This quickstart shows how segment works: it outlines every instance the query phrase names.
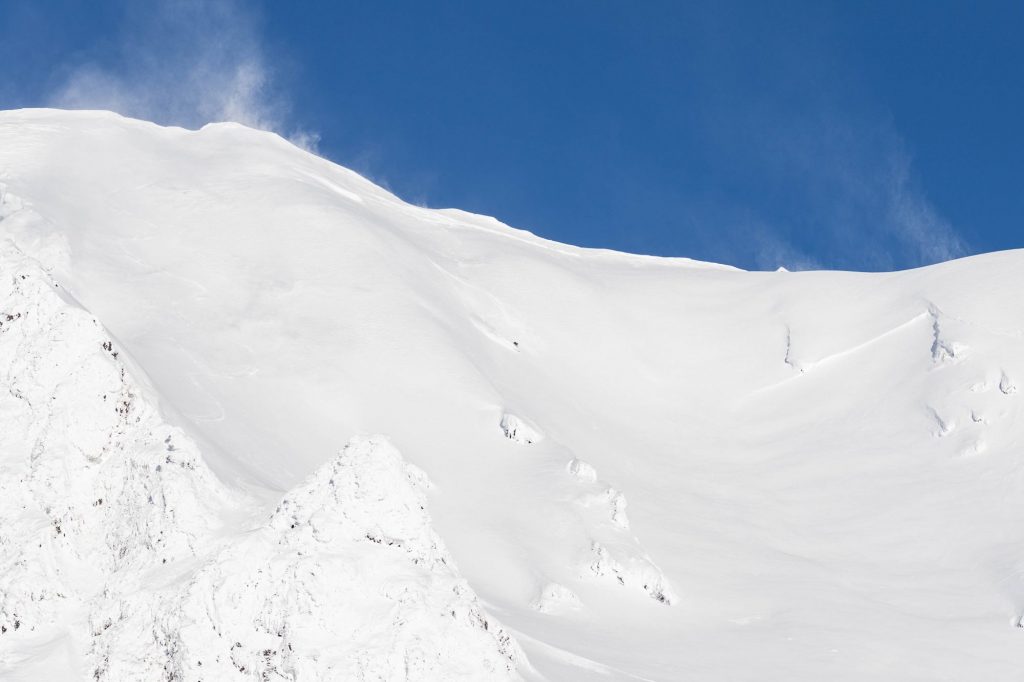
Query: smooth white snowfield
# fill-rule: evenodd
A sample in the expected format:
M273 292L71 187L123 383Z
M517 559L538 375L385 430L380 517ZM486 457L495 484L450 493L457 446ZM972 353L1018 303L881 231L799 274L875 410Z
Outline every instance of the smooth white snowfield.
M680 259L661 259L563 246L472 214L412 207L361 177L266 133L224 123L189 132L97 112L26 110L0 113L0 381L0 680L486 680L1015 680L1024 665L1024 420L1024 252L1002 252L899 273L753 273Z

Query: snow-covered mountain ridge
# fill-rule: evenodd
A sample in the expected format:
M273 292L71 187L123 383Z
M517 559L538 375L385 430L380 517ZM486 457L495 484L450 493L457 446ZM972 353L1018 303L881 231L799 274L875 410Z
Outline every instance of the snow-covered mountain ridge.
M5 278L0 304L0 364L5 371L2 497L3 557L0 611L8 672L29 679L82 677L80 655L94 680L307 679L412 680L505 678L514 670L518 655L509 636L484 614L431 527L421 489L427 482L385 439L358 438L285 499L265 523L252 522L259 505L225 489L208 470L192 439L164 422L98 322L66 297L39 266L8 245L0 260ZM27 647L67 648L67 661L45 660L46 674L17 654Z
M691 261L634 256L558 245L477 215L412 207L359 176L263 133L224 123L189 132L94 112L0 112L0 368L5 380L0 513L0 675L15 679L623 679L986 679L1020 670L1024 573L1020 382L1024 380L1024 254L1007 251L899 273L751 273Z

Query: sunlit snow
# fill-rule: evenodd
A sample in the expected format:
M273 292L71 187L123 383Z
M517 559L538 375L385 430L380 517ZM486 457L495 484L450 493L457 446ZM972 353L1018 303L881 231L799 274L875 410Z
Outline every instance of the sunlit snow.
M1024 668L1024 411L1024 253L1002 252L896 273L746 272L724 266L585 249L554 243L479 215L411 206L357 175L266 133L227 123L189 132L97 112L25 111L0 112L0 677L6 680L724 680L1013 680Z

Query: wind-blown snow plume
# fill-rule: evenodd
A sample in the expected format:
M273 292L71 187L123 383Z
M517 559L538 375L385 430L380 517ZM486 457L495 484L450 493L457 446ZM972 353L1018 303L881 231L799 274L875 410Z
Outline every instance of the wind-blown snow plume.
M291 130L288 124L290 109L286 91L279 84L261 34L259 14L233 0L163 0L154 6L125 4L117 49L113 59L76 63L49 98L51 106L75 109L105 109L166 124L195 128L212 121L231 121L262 129L285 133L306 148L315 147L317 136L309 131Z
M934 207L913 183L910 160L906 153L896 150L890 158L890 172L888 178L888 215L892 229L911 251L917 264L927 264L949 260L967 255L967 246L950 223L940 216Z
M762 270L783 266L791 270L819 269L823 267L849 267L887 270L905 266L915 267L954 259L970 253L966 243L928 198L915 177L910 156L900 135L888 125L874 131L840 119L826 124L806 122L807 130L772 131L777 139L761 143L765 148L753 151L773 176L781 179L778 191L786 194L796 188L809 199L812 211L798 220L808 227L799 236L786 217L760 215L752 209L717 208L699 222L724 227L731 254L726 260L752 260Z

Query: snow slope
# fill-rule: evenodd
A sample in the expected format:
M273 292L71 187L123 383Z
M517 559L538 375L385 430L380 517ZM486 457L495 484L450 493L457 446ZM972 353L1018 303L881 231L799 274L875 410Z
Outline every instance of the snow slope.
M1007 251L899 273L752 273L681 259L660 259L559 245L473 214L411 206L357 175L264 133L225 123L187 132L97 112L27 110L0 113L1 371L4 378L0 495L0 676L123 679L347 679L714 680L1013 679L1024 666L1024 463L1021 392L1024 368L1024 253Z
M5 428L2 450L0 564L0 672L23 679L173 680L210 678L400 680L510 678L520 655L509 635L485 615L431 526L422 489L430 483L384 439L355 439L308 481L284 497L268 519L259 519L259 504L227 489L211 474L192 440L162 420L146 386L138 382L97 320L73 303L34 261L9 244L0 257L5 288L0 299L0 363L8 390L0 399Z

